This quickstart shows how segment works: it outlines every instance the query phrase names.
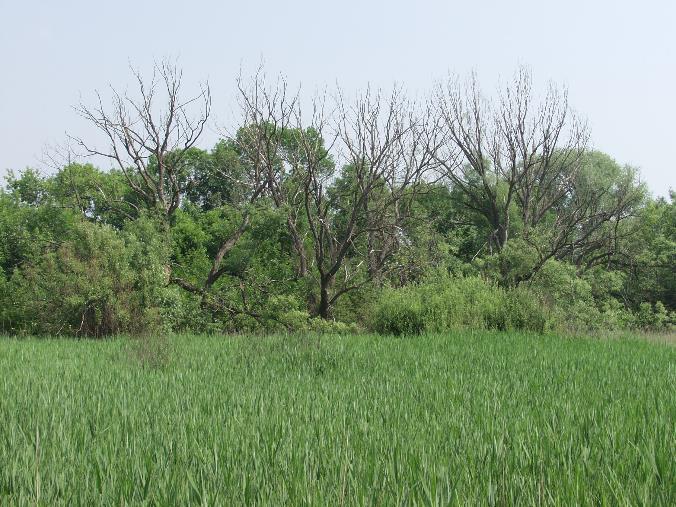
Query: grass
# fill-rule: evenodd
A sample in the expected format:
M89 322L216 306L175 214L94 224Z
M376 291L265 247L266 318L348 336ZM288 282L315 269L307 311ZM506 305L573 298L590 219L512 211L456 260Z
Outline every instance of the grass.
M149 352L127 341L0 340L0 504L158 504L379 505L411 504L508 505L540 504L675 505L676 347L637 340L595 340L492 333L459 333L415 338L356 337L172 338L169 351L162 344L161 361L146 361Z

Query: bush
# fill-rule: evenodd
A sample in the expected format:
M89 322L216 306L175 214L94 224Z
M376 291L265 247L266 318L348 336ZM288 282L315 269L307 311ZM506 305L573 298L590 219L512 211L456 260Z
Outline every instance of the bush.
M529 282L529 288L548 304L556 315L556 320L564 323L564 327L571 331L583 331L600 329L606 319L594 298L592 287L589 281L578 276L575 266L551 259L550 258Z
M527 330L539 332L544 332L560 326L560 322L552 311L550 305L545 304L541 297L536 294L527 287L520 286L505 292L505 303L502 307L504 310L504 320L506 329L522 330Z
M109 227L82 222L74 227L69 237L53 250L44 253L14 273L10 281L14 301L21 319L12 323L12 332L30 334L70 335L100 337L123 333L139 335L155 331L161 325L160 310L154 302L165 285L162 267L146 266L137 262L136 255L142 248L134 237L129 237ZM151 240L147 238L142 242L148 244Z
M325 320L318 317L311 317L308 312L301 310L291 310L280 315L277 320L284 327L284 331L292 333L332 334L347 334L359 332L359 328L354 324L347 324L343 322L331 320Z
M385 291L376 303L370 328L379 333L399 335L420 334L426 330L428 317L421 304L421 297L412 290L412 285L405 288Z
M662 301L657 301L654 306L648 302L644 302L640 304L639 309L635 316L635 327L651 331L671 331L676 323L674 312L668 312Z
M542 332L553 327L551 315L547 307L537 295L524 287L508 290L499 287L478 277L467 277L453 278L443 274L436 273L417 285L410 285L397 289L385 289L371 311L370 328L378 333L400 335L412 335L427 332L441 332L456 329L467 329L524 330Z

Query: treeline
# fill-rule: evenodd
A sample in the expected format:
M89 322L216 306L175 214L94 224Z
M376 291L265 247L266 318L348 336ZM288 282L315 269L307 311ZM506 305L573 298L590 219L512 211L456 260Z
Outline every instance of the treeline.
M522 68L494 100L483 95L475 78L441 82L424 102L413 102L398 89L389 94L368 90L348 100L341 92L303 98L280 79L269 84L260 72L249 81L238 80L240 125L208 151L197 146L211 114L211 91L205 83L197 96L183 96L180 70L163 62L149 81L137 74L137 95L113 92L109 105L100 96L94 106L81 105L77 109L99 135L91 139L71 138L80 155L92 155L113 165L104 171L91 164L67 161L48 177L30 169L9 176L0 195L0 329L1 333L97 336L174 331L216 332L341 331L364 328L387 333L415 333L456 328L476 328L548 330L642 329L669 330L676 324L676 211L673 192L668 200L651 198L634 169L590 148L587 126L569 107L565 91L550 85L544 94L533 93L530 74Z

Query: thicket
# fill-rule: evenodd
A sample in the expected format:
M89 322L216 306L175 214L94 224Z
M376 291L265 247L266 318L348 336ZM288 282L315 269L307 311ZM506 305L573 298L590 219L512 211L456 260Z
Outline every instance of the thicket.
M0 289L0 325L4 334L103 336L117 334L146 334L160 331L241 332L348 332L364 328L387 334L415 334L453 329L548 330L584 331L626 329L670 330L676 322L670 284L674 276L651 265L654 257L667 254L652 249L651 244L674 246L660 230L638 235L637 242L651 236L650 243L630 245L639 250L630 269L597 267L582 272L571 262L549 259L531 278L515 283L512 279L528 267L527 252L523 248L463 261L452 245L459 240L426 230L424 251L413 245L399 250L396 260L402 268L393 275L354 291L336 305L329 320L312 315L312 293L308 285L294 275L293 261L283 223L273 212L254 219L253 226L229 259L230 282L218 287L218 297L232 305L232 310L217 307L207 296L187 291L171 280L170 270L199 275L209 269L210 228L227 227L227 214L207 219L202 212L179 211L169 234L150 216L126 221L119 227L87 218L55 202L27 203L11 190L0 195L0 232L2 239ZM674 202L649 201L638 219L648 221L648 212L673 213ZM55 177L35 180L48 185Z
M676 313L668 311L660 300L653 304L644 301L635 312L628 309L612 296L594 297L593 282L578 276L572 266L552 260L531 281L515 286L501 286L497 282L478 276L450 276L446 273L435 271L420 282L397 288L384 288L369 314L368 326L379 333L401 335L468 329L493 330L515 330L539 332L580 332L609 331L627 329L657 331L672 331L676 323Z
M403 335L460 328L581 331L627 329L672 330L676 324L676 205L673 191L668 199L650 197L636 171L589 147L585 125L571 113L564 94L551 89L538 103L528 75L521 70L500 100L485 99L474 80L464 87L452 82L439 86L424 109L418 108L398 90L389 95L367 91L350 103L341 96L332 106L336 116L324 117L317 102L312 116L302 115L298 101L282 81L270 87L257 75L250 85L238 82L243 106L239 129L206 151L195 146L212 107L208 86L192 101L180 100L180 73L164 65L158 74L168 93L167 102L157 103L164 88L155 81L149 84L157 94L114 95L111 109L80 107L81 114L110 138L110 146L95 148L78 139L85 154L103 155L117 166L105 171L91 164L67 162L47 176L31 169L9 175L0 193L0 332L7 334L98 336L168 332L349 332L362 329ZM201 104L196 114L186 109Z

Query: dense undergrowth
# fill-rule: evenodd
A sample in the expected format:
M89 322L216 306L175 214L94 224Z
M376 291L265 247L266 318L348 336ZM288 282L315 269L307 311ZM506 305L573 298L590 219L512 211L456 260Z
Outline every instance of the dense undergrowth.
M531 283L513 287L505 287L478 277L451 277L441 273L434 273L419 284L411 284L400 288L384 290L371 308L368 325L371 330L384 334L415 334L463 329L474 330L514 330L540 332L584 333L633 329L671 331L676 324L676 314L667 311L661 303L641 305L639 312L628 311L612 299L597 302L593 296L591 284L567 275L567 267L551 261Z

